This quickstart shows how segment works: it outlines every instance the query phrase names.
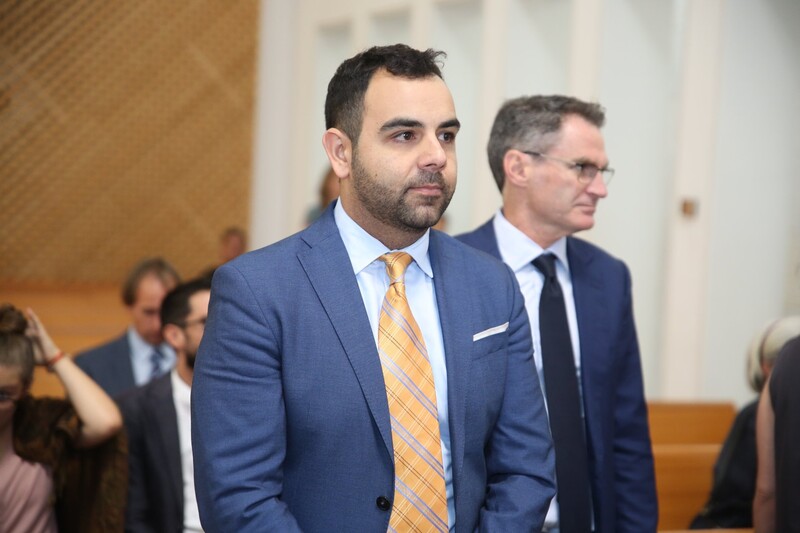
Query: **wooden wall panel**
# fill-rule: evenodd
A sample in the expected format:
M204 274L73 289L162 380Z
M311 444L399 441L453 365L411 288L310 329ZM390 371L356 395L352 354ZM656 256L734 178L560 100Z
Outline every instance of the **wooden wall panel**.
M0 283L118 283L137 260L149 255L164 255L188 278L216 261L218 235L226 226L248 226L258 0L141 0L136 2L56 1L29 2L0 0Z

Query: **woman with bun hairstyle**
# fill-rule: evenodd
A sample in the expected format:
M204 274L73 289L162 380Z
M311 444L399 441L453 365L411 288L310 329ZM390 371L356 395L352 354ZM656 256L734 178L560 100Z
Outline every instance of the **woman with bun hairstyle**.
M127 483L127 446L122 427L122 418L114 402L54 344L38 317L28 308L27 317L12 305L2 304L0 308L0 529L3 533L42 532L110 532L123 530ZM35 364L44 366L58 377L66 392L66 399L34 398L29 395Z

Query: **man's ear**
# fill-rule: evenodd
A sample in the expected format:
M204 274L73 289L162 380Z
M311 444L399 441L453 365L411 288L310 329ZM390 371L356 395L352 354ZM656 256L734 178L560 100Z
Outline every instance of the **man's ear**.
M348 136L343 132L336 128L329 128L323 135L322 142L332 168L334 172L341 180L350 177L350 165L352 161L352 143Z
M163 326L162 333L165 340L171 347L177 351L182 348L185 340L183 329L174 324L167 324Z
M505 176L505 184L525 188L529 177L528 166L528 162L529 156L518 150L514 149L510 149L505 154L503 160L503 168Z

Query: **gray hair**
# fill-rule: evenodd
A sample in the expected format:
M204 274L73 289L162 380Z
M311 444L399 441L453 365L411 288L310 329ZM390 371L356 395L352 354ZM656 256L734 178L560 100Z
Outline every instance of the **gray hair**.
M561 95L537 95L520 97L506 101L496 115L487 146L489 165L498 187L502 194L505 178L503 163L506 152L511 149L530 150L544 153L557 144L564 116L577 115L599 128L603 127L605 120L605 112L603 107L596 103L585 102L573 97Z

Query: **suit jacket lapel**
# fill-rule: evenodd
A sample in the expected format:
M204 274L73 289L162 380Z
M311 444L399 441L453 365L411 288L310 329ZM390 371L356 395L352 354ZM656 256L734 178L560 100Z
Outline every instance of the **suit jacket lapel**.
M465 262L456 249L436 232L431 232L429 253L434 274L434 282L442 332L447 370L449 419L452 463L454 483L458 484L463 464L465 441L466 397L472 349L472 316L464 316L464 310L472 307L464 304L469 299L467 287L468 283L464 274L465 270L458 267Z
M603 441L600 434L602 428L601 419L593 414L594 406L603 405L602 398L594 398L595 390L591 385L595 381L589 377L597 374L596 365L603 365L607 363L603 356L602 344L608 336L607 331L606 316L604 312L604 282L600 272L591 269L592 255L580 252L574 239L568 237L567 246L579 332L581 358L583 399L585 418L587 422L592 445L599 446Z
M499 248L494 228L494 216L485 223L469 234L469 238L464 240L469 244L475 246L502 261L502 257Z
M180 506L181 517L183 513L183 478L177 415L174 404L170 374L167 374L156 382L152 388L152 393L149 398L150 404L148 411L155 417L152 423L156 430L157 436L163 451L162 455L164 462L163 466L169 473L170 487L175 497L175 502Z
M390 456L392 456L391 425L381 365L361 295L345 248L336 228L331 208L320 221L304 233L304 238L310 247L298 254L298 258L318 296L326 313L336 332L358 380L364 396Z

